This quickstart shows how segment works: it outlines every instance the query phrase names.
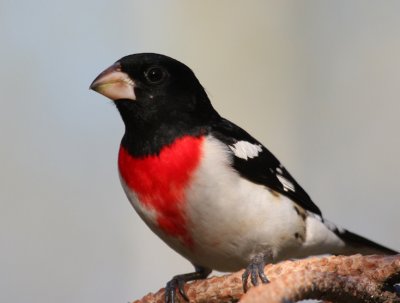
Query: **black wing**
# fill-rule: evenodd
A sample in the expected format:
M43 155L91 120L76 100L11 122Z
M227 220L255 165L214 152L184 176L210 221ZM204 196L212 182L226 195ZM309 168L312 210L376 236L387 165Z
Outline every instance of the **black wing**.
M321 211L313 202L309 196L290 174L273 154L249 134L238 126L225 119L221 118L217 123L212 126L211 131L212 135L226 144L231 150L235 150L235 144L239 143L250 144L257 148L257 155L253 157L241 157L233 154L234 161L233 166L241 176L255 183L263 185L288 197L305 209L321 216Z

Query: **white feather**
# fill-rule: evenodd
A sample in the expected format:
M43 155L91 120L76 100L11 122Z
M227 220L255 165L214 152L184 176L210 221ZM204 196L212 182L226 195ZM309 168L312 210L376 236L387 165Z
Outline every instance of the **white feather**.
M229 146L229 147L237 157L247 160L248 158L252 158L257 157L260 152L262 152L262 146L259 144L253 144L247 141L245 141L241 140L232 145Z
M276 175L278 179L282 185L285 191L291 190L289 191L295 192L295 188L292 182L291 182L284 177L278 174ZM278 172L278 169L277 170Z
M315 216L307 216L306 221L306 235L304 243L299 251L295 257L297 258L306 257L312 255L317 255L329 253L332 254L337 254L342 252L345 247L345 242L338 237L332 230L319 219Z

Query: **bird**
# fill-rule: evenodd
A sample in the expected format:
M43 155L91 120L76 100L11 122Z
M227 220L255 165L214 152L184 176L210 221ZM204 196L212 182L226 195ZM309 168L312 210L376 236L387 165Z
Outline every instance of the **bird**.
M245 268L242 278L243 287L246 292L249 280L254 285L270 281L264 272L265 264L323 254L397 254L397 252L349 231L333 223L322 216L321 211L306 192L281 163L265 146L243 129L220 115L214 108L205 90L191 69L179 61L165 55L153 53L139 53L123 57L99 74L89 88L112 100L120 114L125 127L118 154L118 165L120 181L130 203L147 226L169 246L193 264L195 271L191 273L176 275L166 284L165 299L166 303L175 302L178 291L184 299L189 300L184 289L185 282L207 278L212 270L230 272Z

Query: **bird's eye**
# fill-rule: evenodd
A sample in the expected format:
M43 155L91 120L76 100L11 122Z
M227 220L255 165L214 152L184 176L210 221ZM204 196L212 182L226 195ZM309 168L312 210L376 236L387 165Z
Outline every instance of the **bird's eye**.
M145 76L149 83L154 84L159 84L163 82L166 79L167 73L163 68L159 67L151 67L145 71Z

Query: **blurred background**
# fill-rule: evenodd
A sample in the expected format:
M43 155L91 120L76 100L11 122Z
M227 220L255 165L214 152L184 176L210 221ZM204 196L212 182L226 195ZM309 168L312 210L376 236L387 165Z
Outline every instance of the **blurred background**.
M400 91L400 2L396 1L149 1L77 1L17 1L1 0L0 5L0 139L0 301L14 303L127 302L162 287L173 275L192 271L191 265L152 234L132 209L120 186L116 161L123 125L114 106L102 96L88 90L89 84L102 70L124 55L140 52L157 52L169 55L189 65L196 73L219 112L246 129L273 151L317 203L326 217L343 226L400 251L399 218L400 141L399 137Z

